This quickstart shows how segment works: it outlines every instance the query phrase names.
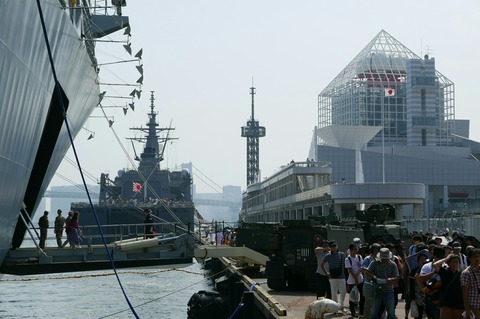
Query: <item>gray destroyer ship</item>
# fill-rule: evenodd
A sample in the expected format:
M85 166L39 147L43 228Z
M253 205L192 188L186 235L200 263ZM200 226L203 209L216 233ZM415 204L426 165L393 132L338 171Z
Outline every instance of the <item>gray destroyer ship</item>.
M118 234L120 229L122 237L134 237L143 233L143 224L145 217L143 213L144 209L151 209L154 222L160 224L156 226L156 233L170 233L181 229L184 231L193 230L195 209L192 199L192 186L191 167L185 166L180 170L171 171L167 169L162 169L160 165L164 158L164 153L167 143L175 138L170 136L170 132L175 129L171 127L160 127L156 119L158 114L155 110L154 97L153 91L150 100L150 110L146 127L132 127L131 130L145 133L145 137L129 139L144 143L144 148L141 154L134 157L139 163L137 167L132 169L120 170L112 180L109 173L102 173L100 179L100 188L99 201L94 207L99 223L106 229ZM91 206L86 203L72 203L71 207L72 211L79 211L82 226L91 225L97 225ZM118 224L118 227L110 227Z

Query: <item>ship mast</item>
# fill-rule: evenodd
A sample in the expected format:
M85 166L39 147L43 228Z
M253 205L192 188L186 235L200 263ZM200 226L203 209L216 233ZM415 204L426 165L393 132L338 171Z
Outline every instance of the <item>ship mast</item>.
M148 122L146 123L147 127L133 127L129 130L140 131L146 134L144 137L138 137L128 138L128 139L143 143L145 143L144 149L139 158L139 162L138 171L146 178L143 186L144 192L144 199L147 199L147 193L149 177L155 173L155 171L160 171L160 163L164 158L164 153L165 147L168 141L178 139L176 138L169 137L169 132L176 129L171 127L158 127L159 125L156 119L158 112L154 111L155 105L154 91L151 91L150 103L150 113L148 113ZM165 137L160 137L159 133L164 131L168 132ZM160 149L160 142L164 146Z

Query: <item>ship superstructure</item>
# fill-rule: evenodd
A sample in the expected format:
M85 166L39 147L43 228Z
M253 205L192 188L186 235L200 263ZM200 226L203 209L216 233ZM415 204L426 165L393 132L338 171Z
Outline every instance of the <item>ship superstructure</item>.
M167 142L177 138L170 136L170 132L175 129L171 127L159 127L157 120L158 114L155 110L154 97L153 91L150 100L150 110L146 127L134 127L130 130L145 133L144 137L128 138L145 144L142 153L134 158L139 161L138 166L130 169L119 170L117 175L112 180L109 174L103 173L100 179L100 190L99 203L94 206L101 225L126 224L141 224L144 220L143 209L151 209L158 222L176 223L184 228L193 227L195 209L192 200L192 184L191 169L171 170L161 167ZM96 221L90 207L84 203L72 203L72 210L81 212L82 220L82 225L95 225Z

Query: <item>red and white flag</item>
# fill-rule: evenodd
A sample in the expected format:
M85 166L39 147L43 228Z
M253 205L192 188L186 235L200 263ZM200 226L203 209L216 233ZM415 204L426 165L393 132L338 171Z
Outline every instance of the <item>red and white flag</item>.
M140 193L142 188L142 185L141 184L137 182L133 182L133 192L138 193Z
M385 96L395 96L395 89L385 88Z

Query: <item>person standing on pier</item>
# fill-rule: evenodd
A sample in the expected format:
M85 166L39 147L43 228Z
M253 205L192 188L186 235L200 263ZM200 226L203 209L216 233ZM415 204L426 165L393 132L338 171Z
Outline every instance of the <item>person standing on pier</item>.
M437 261L432 265L436 272L441 277L442 285L440 288L440 294L441 294L439 302L440 312L440 319L461 318L464 311L464 304L460 276L462 271L460 269L460 256L453 254L451 254L446 257Z
M221 229L218 229L216 235L216 242L217 246L220 245L222 245L224 238L224 237L223 233Z
M65 221L65 217L62 216L62 212L59 208L57 211L57 215L58 214L55 220L54 227L54 231L56 235L57 244L58 248L62 248L62 240L63 232Z
M365 257L362 263L362 273L364 276L364 281L372 281L372 279L368 276L366 276L369 265L374 261L375 261L377 254L379 251L381 247L378 243L374 243L369 246L368 251L369 255ZM371 311L373 303L373 299L369 298L365 298L364 307L364 317L366 318L370 318Z
M68 240L70 244L71 248L75 249L78 247L82 247L80 246L82 239L82 232L80 228L79 219L79 212L75 212L72 218L69 222L66 228L67 236Z
M346 311L344 304L346 292L345 269L345 253L339 251L338 246L336 241L330 241L329 244L330 250L330 254L326 255L322 261L321 265L325 273L328 275L331 289L332 300L339 304L339 309L342 313ZM337 291L341 292L340 293L340 301L337 301ZM329 265L329 271L326 271L325 266L327 262Z
M72 212L74 211L70 211L69 210L68 215L65 220L65 229L66 229L68 225L72 218L74 213ZM67 230L66 230L67 236L67 238L63 243L61 247L62 248L66 246L69 241L68 240L68 235Z
M348 272L347 285L347 292L350 293L353 287L357 287L360 297L358 301L359 309L359 315L362 316L364 315L364 309L365 299L363 295L363 284L364 280L362 272L362 268L363 258L357 253L358 247L355 243L349 244L349 256L345 260L345 267ZM349 305L352 317L356 317L355 311L356 303L349 300Z
M445 249L442 247L434 247L431 253L433 257L429 262L425 263L422 267L419 274L416 275L416 280L419 285L424 289L428 282L436 281L441 282L441 278L435 271L433 267L434 262L445 257ZM440 292L438 288L434 288L429 291L425 291L426 295L426 306L425 310L429 318L438 319L440 318L440 308L438 304L439 302ZM438 283L432 286L435 287L439 286Z
M48 215L49 211L45 211L43 216L41 217L40 218L38 224L40 228L40 238L39 247L42 249L44 249L48 231L49 224Z
M397 266L392 260L392 254L388 248L381 248L377 256L377 260L373 261L368 267L366 274L376 283L382 287L382 297L373 300L373 303L370 316L371 319L381 318L381 314L380 310L383 302L387 312L387 319L395 319L394 283L399 281L399 274Z
M152 213L153 212L149 209L145 209L144 212L145 218L144 222L145 226L145 237L148 238L154 238L155 231L154 227L154 223Z
M317 269L316 273L317 281L317 299L320 297L325 297L331 300L331 294L329 278L323 267L321 265L326 255L328 255L330 251L329 244L325 239L322 243L322 247L316 247L314 251L316 255L317 259Z
M468 257L471 263L461 274L461 283L463 296L464 306L466 313L465 319L473 318L472 313L476 318L480 318L480 248L474 248L468 252Z

